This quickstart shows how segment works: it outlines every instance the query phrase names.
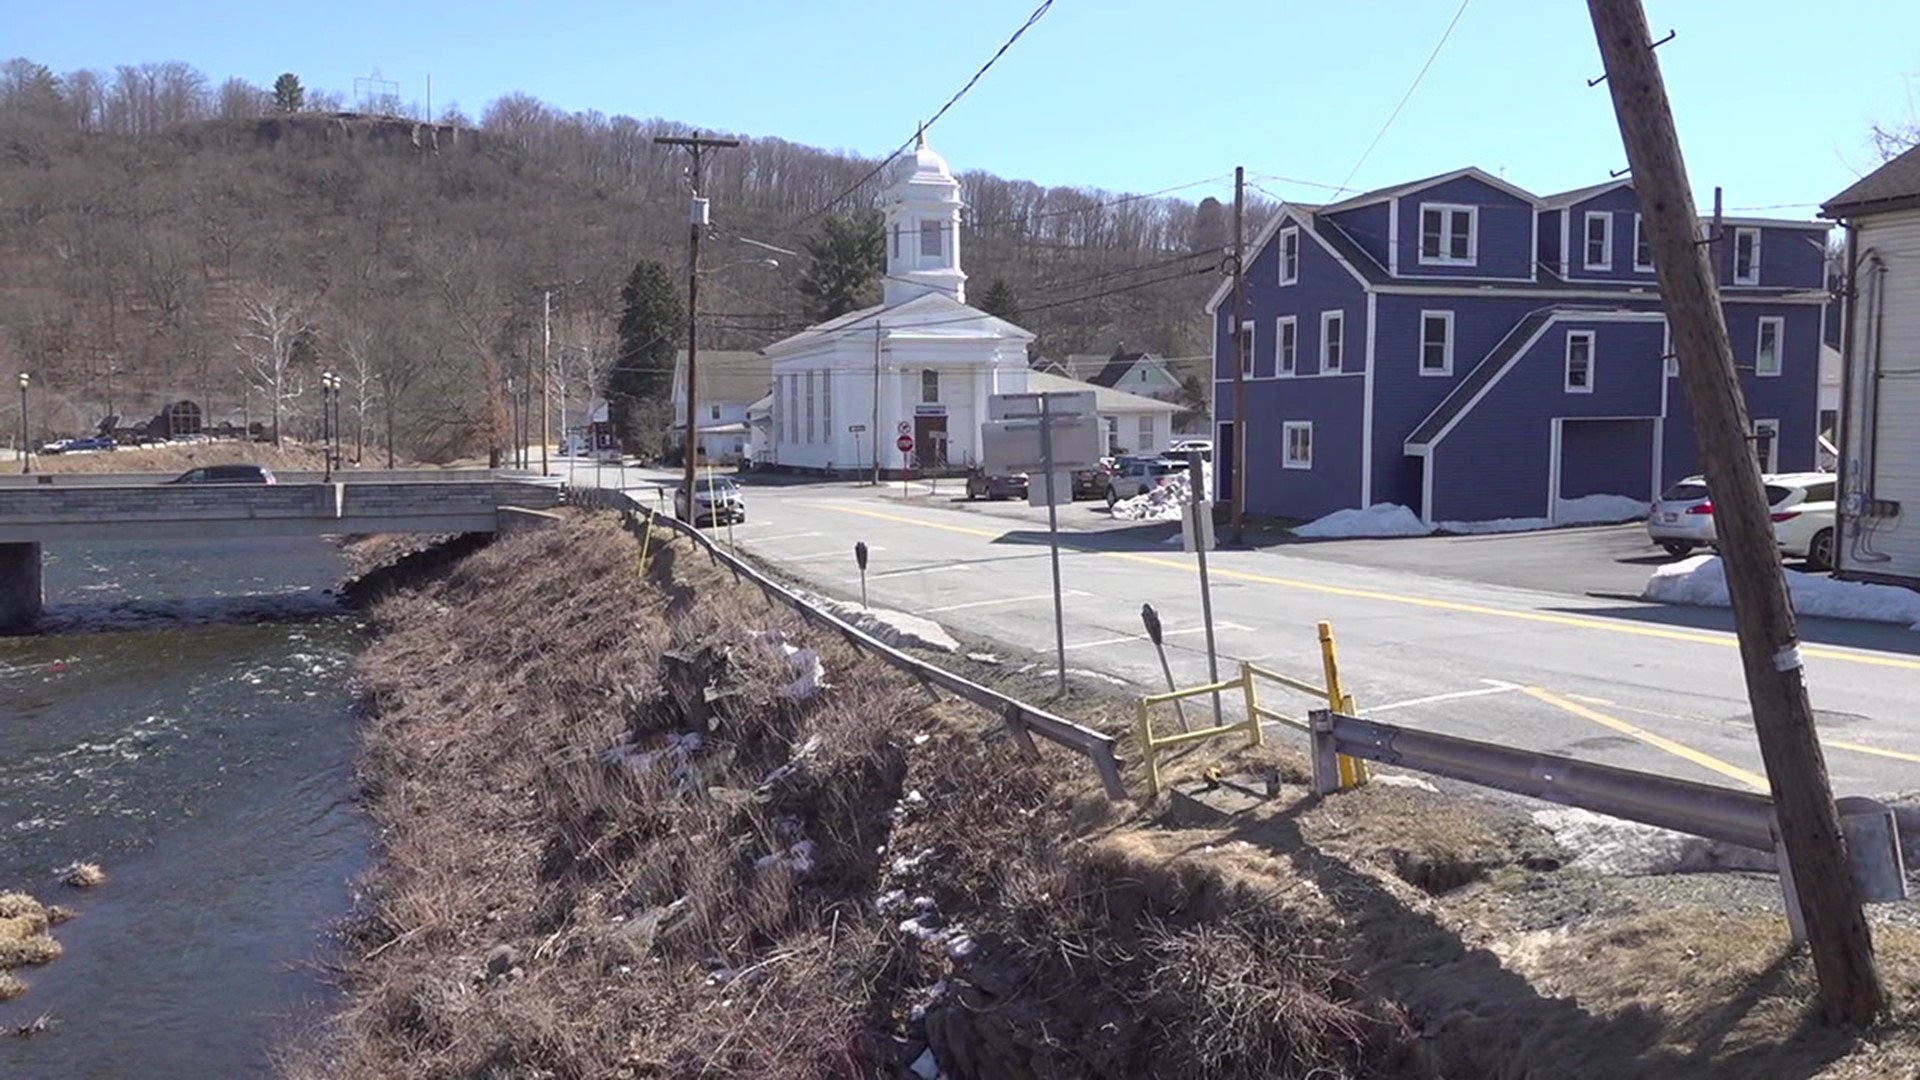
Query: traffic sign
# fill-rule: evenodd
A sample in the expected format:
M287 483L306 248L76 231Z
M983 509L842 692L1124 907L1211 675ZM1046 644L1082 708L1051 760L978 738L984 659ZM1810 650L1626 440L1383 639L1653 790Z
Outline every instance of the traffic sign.
M914 441L911 435L903 433L896 439L896 445L899 450L904 453L911 452L914 446Z
M900 421L897 426L898 433L903 436L910 435L912 428L911 422L907 421Z
M867 430L865 424L855 424L849 425L848 432L855 434L863 433Z

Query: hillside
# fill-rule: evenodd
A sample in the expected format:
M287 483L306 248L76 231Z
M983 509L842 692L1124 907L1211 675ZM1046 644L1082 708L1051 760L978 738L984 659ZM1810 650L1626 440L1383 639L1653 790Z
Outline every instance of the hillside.
M539 368L543 292L552 290L555 391L577 424L588 389L611 362L622 282L638 258L684 266L684 158L651 140L688 129L670 121L559 113L522 94L499 98L476 123L454 113L438 124L344 112L271 112L266 92L209 83L185 65L151 65L155 94L135 95L101 73L54 74L18 59L0 67L0 370L33 373L33 438L79 433L111 411L139 419L180 398L203 403L210 419L269 421L277 400L287 433L318 431L320 371L344 372L343 423L372 445L435 461L507 442L511 395L523 394ZM1205 349L1204 303L1226 234L1220 206L1033 185L976 172L962 174L971 209L964 241L974 288L1007 280L1047 355L1107 350L1119 342L1169 355ZM796 251L829 212L854 213L874 205L876 162L764 137L712 156L704 188L713 202L714 234L703 258L703 342L719 349L756 348L799 325L799 259L774 266L742 237ZM17 432L18 398L0 394L0 425Z

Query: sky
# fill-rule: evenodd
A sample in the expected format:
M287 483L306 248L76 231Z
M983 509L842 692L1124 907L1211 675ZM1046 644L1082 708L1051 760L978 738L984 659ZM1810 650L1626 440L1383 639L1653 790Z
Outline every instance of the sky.
M1602 69L1584 3L1569 0L1440 0L1057 0L927 135L958 172L975 168L1042 184L1229 198L1236 164L1269 196L1310 203L1474 164L1538 194L1601 182L1626 165L1606 88L1586 85ZM1041 0L587 0L265 4L252 0L98 0L85 4L16 4L1 51L64 70L183 59L217 81L237 75L266 86L283 70L353 101L356 77L392 79L404 100L458 105L474 117L497 95L520 90L564 110L671 119L726 133L759 135L879 157L901 145L1025 22ZM1920 84L1920 4L1907 0L1645 0L1651 27L1678 35L1658 49L1693 186L1703 211L1720 184L1730 209L1804 217L1875 164L1868 128L1915 120ZM1434 62L1390 126L1387 121L1431 55Z

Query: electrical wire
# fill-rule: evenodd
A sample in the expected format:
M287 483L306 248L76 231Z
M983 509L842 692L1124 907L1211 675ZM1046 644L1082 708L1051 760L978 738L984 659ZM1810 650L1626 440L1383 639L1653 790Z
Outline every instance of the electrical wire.
M1461 0L1460 5L1431 53L1386 121L1352 168L1335 193L1351 190L1350 186L1351 181L1393 124L1437 58L1471 0Z

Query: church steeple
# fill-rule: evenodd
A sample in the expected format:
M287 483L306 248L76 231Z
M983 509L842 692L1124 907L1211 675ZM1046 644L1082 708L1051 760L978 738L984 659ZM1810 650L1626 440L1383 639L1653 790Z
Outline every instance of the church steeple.
M961 270L958 226L961 208L960 187L942 157L926 147L923 126L917 135L915 149L893 164L884 198L888 251L884 301L890 307L931 291L964 303L966 274Z

